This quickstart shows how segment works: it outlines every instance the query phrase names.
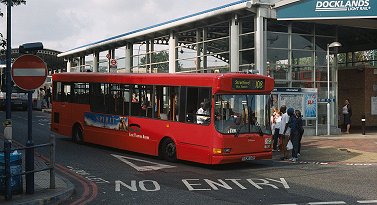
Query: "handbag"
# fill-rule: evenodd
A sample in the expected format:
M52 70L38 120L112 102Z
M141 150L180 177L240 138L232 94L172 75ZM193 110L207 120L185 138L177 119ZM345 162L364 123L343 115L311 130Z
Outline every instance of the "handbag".
M291 141L292 140L289 140L286 147L288 151L289 150L292 150L293 149L293 145Z

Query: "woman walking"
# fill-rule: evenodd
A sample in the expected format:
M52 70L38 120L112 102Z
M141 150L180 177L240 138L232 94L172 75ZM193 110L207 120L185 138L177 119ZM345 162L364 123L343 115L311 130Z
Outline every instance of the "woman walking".
M344 125L346 128L346 134L349 134L349 132L351 125L351 121L352 111L349 99L346 99L345 102L344 107L343 105L342 111L344 118Z

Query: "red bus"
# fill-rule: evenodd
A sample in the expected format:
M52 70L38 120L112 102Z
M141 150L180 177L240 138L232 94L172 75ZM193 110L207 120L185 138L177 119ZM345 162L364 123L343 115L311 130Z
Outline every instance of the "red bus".
M272 158L271 141L270 114L271 102L270 93L275 85L272 78L259 75L237 73L189 74L121 74L99 73L61 73L53 75L53 85L52 118L51 129L57 133L67 136L71 136L73 141L80 143L84 142L102 145L150 155L159 156L168 161L184 160L207 164L219 164Z

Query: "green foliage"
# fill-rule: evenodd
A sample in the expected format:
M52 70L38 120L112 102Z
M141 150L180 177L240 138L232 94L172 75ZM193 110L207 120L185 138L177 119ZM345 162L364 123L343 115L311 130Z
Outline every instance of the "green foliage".
M160 73L168 73L169 71L169 55L167 51L160 51L162 52L151 53L152 57L151 57L153 65L152 66L153 69L157 69L157 72ZM140 67L145 67L145 66L147 63L148 65L146 56L145 56L140 59ZM183 66L180 64L178 64L178 70ZM158 63L159 64L154 64L154 63Z
M6 44L6 40L3 35L4 34L0 33L0 52L2 52L4 48L5 50ZM22 4L26 4L26 0L12 0L13 5L11 6L17 6ZM0 0L0 2L6 5L7 5L7 0ZM0 17L3 17L4 14L3 13L0 8Z

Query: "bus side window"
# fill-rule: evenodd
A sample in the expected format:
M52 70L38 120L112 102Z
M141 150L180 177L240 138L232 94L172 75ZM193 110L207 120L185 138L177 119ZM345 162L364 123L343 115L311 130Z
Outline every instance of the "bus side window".
M61 102L62 100L62 93L61 89L62 87L61 82L56 82L55 80L53 87L54 90L53 91L54 95L52 96L53 101ZM39 95L38 91L37 94L38 95Z
M70 95L72 91L71 90L71 84L63 84L62 96L63 94L62 102L72 102L71 99L71 95Z
M209 124L210 123L211 103L211 88L195 87L189 87L187 88L187 92L186 99L187 97L186 108L186 122L191 123L205 124ZM200 108L202 109L206 110L205 111L203 115L203 110L198 111ZM201 108L201 104L202 105L204 106ZM200 119L200 121L197 120Z
M156 86L155 96L154 103L155 104L150 107L154 110L154 117L158 119L176 121L178 121L178 113L179 109L178 98L178 87L174 87Z
M104 95L103 86L100 84L102 83L90 83L89 87L90 89L90 103L91 111L94 112L104 113L105 109L104 99Z

